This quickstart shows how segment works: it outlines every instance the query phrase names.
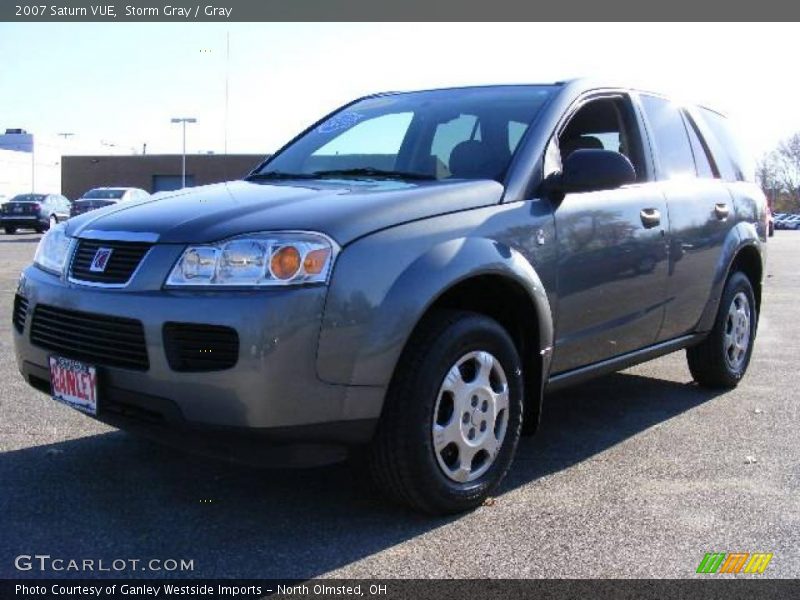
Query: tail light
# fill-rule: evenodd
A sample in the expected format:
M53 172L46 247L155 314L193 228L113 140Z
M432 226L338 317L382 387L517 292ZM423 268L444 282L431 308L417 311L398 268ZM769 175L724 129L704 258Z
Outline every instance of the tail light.
M37 203L34 203L32 206L32 212L39 212L41 208L41 204Z

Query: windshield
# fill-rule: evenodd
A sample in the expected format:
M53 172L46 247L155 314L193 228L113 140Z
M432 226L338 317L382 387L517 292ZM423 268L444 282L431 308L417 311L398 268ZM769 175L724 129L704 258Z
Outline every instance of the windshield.
M513 154L526 130L555 88L551 86L499 86L495 87L440 90L374 96L357 102L339 111L307 132L271 159L252 175L252 179L331 178L468 179L492 179L502 181Z
M42 194L25 194L23 195L18 195L12 198L9 202L42 202L46 196Z
M81 199L121 199L123 196L126 190L120 189L93 189L83 195Z

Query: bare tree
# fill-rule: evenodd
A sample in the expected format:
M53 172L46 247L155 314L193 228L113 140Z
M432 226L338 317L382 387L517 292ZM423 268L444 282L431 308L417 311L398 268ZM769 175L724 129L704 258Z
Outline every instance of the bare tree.
M780 143L776 151L778 159L778 177L781 182L783 190L790 198L795 208L800 207L800 133L797 133Z
M776 149L765 154L756 164L756 177L758 182L768 199L770 207L774 207L782 192L784 187L782 176L782 158Z

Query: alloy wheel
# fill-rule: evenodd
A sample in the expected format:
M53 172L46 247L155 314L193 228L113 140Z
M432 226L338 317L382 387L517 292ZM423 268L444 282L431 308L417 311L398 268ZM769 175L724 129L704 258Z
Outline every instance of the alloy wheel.
M731 303L726 317L723 341L723 347L726 361L729 367L736 372L740 369L746 358L750 342L751 316L751 310L749 300L743 292L738 292L734 297Z
M475 351L462 356L448 371L439 391L433 415L432 432L434 451L440 468L449 479L461 483L473 481L482 476L493 464L502 446L507 431L509 406L509 391L508 380L501 364L490 352Z

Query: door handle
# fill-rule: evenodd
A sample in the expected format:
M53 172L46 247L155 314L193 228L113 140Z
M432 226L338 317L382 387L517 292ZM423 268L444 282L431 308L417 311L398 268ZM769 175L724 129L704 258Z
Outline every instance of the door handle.
M659 225L661 220L661 215L659 210L654 208L645 208L640 211L640 216L642 223L645 228L652 228Z
M718 219L722 220L726 219L729 215L729 209L726 203L715 203L715 213Z

